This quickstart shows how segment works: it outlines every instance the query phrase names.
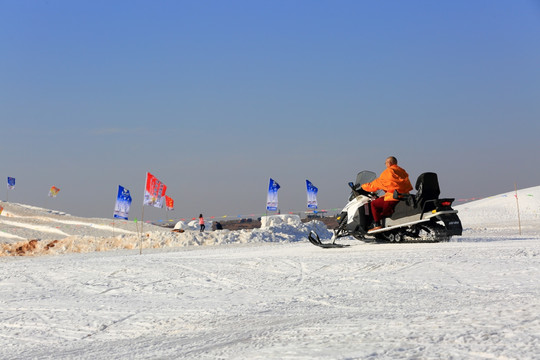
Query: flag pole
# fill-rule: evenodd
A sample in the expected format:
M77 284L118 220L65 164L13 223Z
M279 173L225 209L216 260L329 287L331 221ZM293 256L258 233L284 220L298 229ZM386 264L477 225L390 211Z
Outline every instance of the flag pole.
M146 188L147 188L148 172L146 174L145 181L145 185L143 193L143 201L141 219L141 226L140 245L140 254L142 254L142 240L143 234L144 216L144 199Z
M140 243L140 256L142 253L142 249L143 233L144 215L144 204L143 204L141 220L141 226Z
M517 190L517 185L515 182L515 195L517 207L518 221L519 231L519 235L521 235L521 226L520 217L519 204Z

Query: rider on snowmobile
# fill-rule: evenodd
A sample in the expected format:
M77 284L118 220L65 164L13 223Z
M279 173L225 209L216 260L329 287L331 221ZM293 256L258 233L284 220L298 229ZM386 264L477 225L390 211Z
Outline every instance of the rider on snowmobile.
M392 215L395 207L399 200L393 198L393 194L396 189L401 194L408 194L413 188L410 182L408 173L402 168L397 165L397 159L393 156L391 156L386 159L386 168L376 180L362 185L362 189L369 192L375 192L379 190L385 190L385 195L384 196L371 201L371 210L374 222L373 228L368 231L378 230L382 228L381 220L385 217Z

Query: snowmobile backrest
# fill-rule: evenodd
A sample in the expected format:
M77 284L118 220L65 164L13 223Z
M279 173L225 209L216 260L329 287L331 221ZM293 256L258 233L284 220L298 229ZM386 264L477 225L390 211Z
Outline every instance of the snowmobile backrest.
M440 195L440 191L437 174L431 172L427 172L420 175L417 180L415 187L417 191L416 198L416 203L423 205L426 201L431 200L437 199Z

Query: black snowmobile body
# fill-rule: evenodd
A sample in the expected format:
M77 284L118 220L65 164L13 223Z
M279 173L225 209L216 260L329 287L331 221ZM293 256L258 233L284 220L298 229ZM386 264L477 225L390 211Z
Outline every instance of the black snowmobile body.
M369 232L373 225L370 202L379 196L375 193L370 193L360 188L362 184L372 181L376 178L376 174L369 171L363 171L358 174L355 183L348 183L352 191L347 204L338 217L338 225L330 242L324 244L317 234L312 231L308 237L311 243L317 246L326 248L347 246L335 242L337 239L349 236L367 242L434 242L447 241L453 236L462 234L462 226L456 210L451 207L454 199L450 198L439 198L440 192L437 174L430 172L423 173L418 178L415 186L416 194L400 194L396 191L393 195L398 202L391 216L383 220L383 228Z

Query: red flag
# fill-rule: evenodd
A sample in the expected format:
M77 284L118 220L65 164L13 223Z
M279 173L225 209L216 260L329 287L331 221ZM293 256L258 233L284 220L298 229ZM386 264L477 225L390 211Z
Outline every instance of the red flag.
M53 186L50 188L49 195L47 196L52 197L56 197L56 196L60 190L60 189L54 186Z
M147 172L146 186L145 184L144 200L143 204L152 206L160 208L163 208L167 186L165 185L154 176Z
M165 195L165 199L166 205L167 210L174 210L174 200L168 196Z

